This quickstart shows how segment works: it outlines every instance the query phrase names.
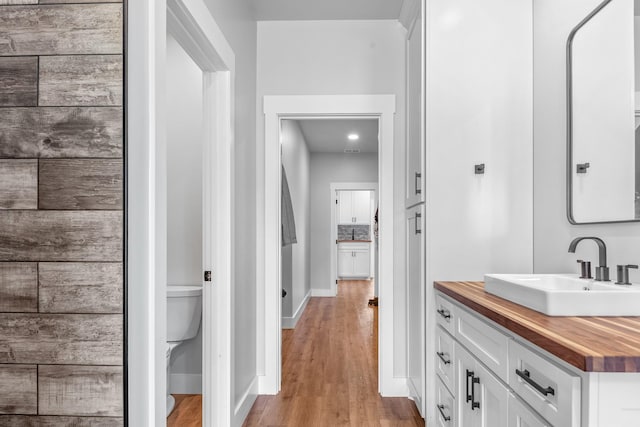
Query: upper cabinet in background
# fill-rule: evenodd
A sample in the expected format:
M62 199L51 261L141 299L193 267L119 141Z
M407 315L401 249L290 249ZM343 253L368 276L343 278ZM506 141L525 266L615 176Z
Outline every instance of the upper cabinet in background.
M371 192L363 190L353 190L343 191L337 191L338 209L338 224L371 224Z
M417 17L407 33L407 57L406 61L407 75L407 121L406 144L406 171L405 186L406 196L405 207L409 208L425 200L424 180L425 176L424 143L424 45L424 38L422 12L418 10Z

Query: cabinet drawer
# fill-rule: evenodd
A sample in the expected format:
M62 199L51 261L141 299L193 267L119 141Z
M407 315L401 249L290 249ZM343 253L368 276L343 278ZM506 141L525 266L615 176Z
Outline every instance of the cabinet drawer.
M566 371L547 359L513 340L509 347L509 384L518 396L553 425L567 427L580 427L580 378Z
M454 363L455 359L454 348L454 341L452 337L439 326L436 329L436 371L443 383L447 386L450 391L454 392L455 388L455 372Z
M439 378L436 382L436 425L440 427L456 427L456 415L457 409L456 404L456 400L441 380Z
M338 244L338 250L349 251L368 251L370 246L370 243L357 242L358 243L340 242Z
M454 335L462 345L464 345L476 358L482 362L496 375L506 383L508 380L508 347L509 337L499 331L479 318L462 309L456 309L457 318L455 324L456 327Z
M511 394L509 395L508 414L508 425L511 426L534 427L553 427L553 426L541 418L533 411L517 398Z
M455 310L453 303L444 298L439 295L436 295L436 315L437 323L440 325L451 334L453 335L455 330L454 326L455 324Z

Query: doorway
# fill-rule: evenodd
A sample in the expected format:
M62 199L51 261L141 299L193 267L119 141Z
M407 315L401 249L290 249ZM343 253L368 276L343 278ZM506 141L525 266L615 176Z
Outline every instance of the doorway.
M384 396L407 396L406 379L395 377L393 371L394 366L393 339L394 334L393 239L394 210L393 205L393 152L395 95L342 95L337 96L268 96L264 98L265 126L264 203L265 213L262 228L265 235L258 237L258 277L264 278L264 286L258 286L258 299L264 303L259 306L259 319L265 319L259 326L265 329L260 335L264 341L258 345L265 350L259 354L258 364L263 372L259 381L259 394L277 394L281 388L281 365L282 361L281 336L281 213L280 209L281 173L281 158L280 135L282 119L361 117L365 116L379 120L378 162L379 180L379 211L380 251L379 276L381 283L379 297L382 302L379 309L380 327L378 331L379 350L378 359L378 392Z

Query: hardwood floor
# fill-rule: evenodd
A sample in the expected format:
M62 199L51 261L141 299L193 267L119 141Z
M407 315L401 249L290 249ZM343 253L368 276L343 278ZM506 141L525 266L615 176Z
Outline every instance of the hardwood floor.
M176 401L175 408L167 420L167 427L202 427L202 395L174 395Z
M245 422L244 427L265 426L315 426L319 427L348 426L425 426L424 422L412 401L404 398L381 398L377 391L377 307L368 306L368 301L373 295L373 284L368 281L341 281L337 298L312 298L295 330L283 330L283 355L282 390L278 396L259 396Z

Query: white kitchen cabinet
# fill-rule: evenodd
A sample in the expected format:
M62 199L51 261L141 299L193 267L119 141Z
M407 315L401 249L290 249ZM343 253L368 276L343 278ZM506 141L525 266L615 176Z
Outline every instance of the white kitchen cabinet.
M406 149L406 176L405 180L406 194L405 207L409 208L424 201L424 180L425 174L424 167L425 163L424 118L424 99L425 94L424 87L424 34L422 12L418 11L417 18L407 37L407 53L406 57L407 75L407 90L406 94L407 122Z
M461 346L456 349L455 359L457 380L458 415L459 425L463 427L506 427L508 423L508 403L509 391L506 386L465 349Z
M439 427L455 427L457 424L457 412L456 399L450 391L438 377L436 384L436 406L437 412L436 425Z
M511 393L509 396L508 408L509 426L520 427L552 427L552 425L541 418L532 410L513 395Z
M356 243L342 242L338 244L337 275L341 278L369 278L371 273L370 260L370 244L366 243Z
M406 234L407 312L408 380L410 394L420 412L424 417L424 399L425 339L425 318L424 314L425 298L424 273L424 240L423 236L424 222L424 206L420 205L407 211Z
M338 210L338 224L370 224L372 219L371 216L371 192L364 190L341 190L337 192Z

